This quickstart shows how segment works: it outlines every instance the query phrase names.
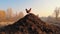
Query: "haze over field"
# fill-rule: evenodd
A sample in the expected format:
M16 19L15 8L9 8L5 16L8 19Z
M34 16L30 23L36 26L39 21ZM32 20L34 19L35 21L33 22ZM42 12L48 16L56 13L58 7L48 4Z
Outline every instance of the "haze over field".
M52 14L55 8L60 6L60 0L0 0L0 9L6 10L8 8L12 8L14 13L17 11L17 12L22 11L24 12L25 10L25 8L32 8L32 12L36 14L39 14L40 18L41 16L45 16L44 17Z
M60 34L60 0L0 0L0 34Z

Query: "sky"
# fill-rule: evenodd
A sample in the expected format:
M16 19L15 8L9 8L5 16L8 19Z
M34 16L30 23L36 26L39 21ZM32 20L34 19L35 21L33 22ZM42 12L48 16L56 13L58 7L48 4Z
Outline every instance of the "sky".
M7 10L8 8L12 8L14 13L15 12L17 11L18 12L23 11L25 14L25 9L27 8L29 8L27 9L32 8L32 11L31 12L37 15L39 14L40 17L45 17L51 15L52 15L53 12L56 7L60 7L60 0L0 0L0 10Z

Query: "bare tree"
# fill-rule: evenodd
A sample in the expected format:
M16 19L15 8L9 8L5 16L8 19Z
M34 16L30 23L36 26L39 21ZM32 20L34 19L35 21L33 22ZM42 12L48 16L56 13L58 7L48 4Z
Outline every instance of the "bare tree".
M8 19L12 17L12 8L8 8L7 11L7 17Z
M54 11L55 17L57 21L59 15L60 9L60 8L58 8L56 7Z

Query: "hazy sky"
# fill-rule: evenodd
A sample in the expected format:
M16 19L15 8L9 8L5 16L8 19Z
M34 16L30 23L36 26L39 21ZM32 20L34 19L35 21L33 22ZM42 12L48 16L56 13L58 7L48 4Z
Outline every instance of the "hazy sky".
M55 8L60 6L60 0L0 0L0 9L7 10L7 8L11 8L15 10L16 11L21 11L25 12L25 8L32 8L32 12L36 14L39 14L39 16L47 16L52 14Z

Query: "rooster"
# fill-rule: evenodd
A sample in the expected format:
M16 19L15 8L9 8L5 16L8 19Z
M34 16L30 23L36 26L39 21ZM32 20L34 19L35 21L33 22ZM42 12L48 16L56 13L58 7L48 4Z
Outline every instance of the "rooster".
M30 13L31 11L31 7L28 11L28 9L24 9L26 10L26 13Z

